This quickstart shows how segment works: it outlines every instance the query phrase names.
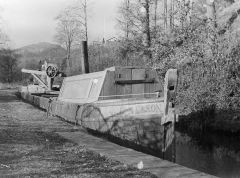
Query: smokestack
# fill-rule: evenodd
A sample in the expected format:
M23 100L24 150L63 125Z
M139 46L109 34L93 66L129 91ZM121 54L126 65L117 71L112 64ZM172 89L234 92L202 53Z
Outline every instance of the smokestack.
M89 73L89 69L88 54L88 48L87 41L82 41L81 45L82 47L82 51L81 49L82 54L82 58L81 62L82 66L81 64L82 68L82 73Z

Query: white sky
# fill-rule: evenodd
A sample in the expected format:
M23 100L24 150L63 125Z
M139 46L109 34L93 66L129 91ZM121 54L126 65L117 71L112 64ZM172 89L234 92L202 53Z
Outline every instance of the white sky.
M54 19L63 8L70 4L72 0L0 0L0 15L3 21L3 26L5 30L9 36L12 42L11 43L13 47L19 47L34 43L43 42L54 42L53 37L55 33L56 22ZM101 40L105 36L106 39L116 36L116 28L117 8L119 4L120 0L87 0L90 1L90 7L89 14L90 12L89 25L89 35L90 41Z

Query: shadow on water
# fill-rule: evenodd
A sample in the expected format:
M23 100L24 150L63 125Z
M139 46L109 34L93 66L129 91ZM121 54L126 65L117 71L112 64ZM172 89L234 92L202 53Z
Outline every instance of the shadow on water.
M235 111L218 111L210 109L205 112L200 112L192 113L187 116L180 118L180 122L177 124L176 131L176 163L195 169L214 175L221 177L240 177L240 136L239 132L240 128L239 122L237 117L240 113Z
M240 136L231 136L207 131L201 134L197 133L192 133L188 134L182 130L178 128L176 132L176 163L201 171L214 175L221 177L240 177Z

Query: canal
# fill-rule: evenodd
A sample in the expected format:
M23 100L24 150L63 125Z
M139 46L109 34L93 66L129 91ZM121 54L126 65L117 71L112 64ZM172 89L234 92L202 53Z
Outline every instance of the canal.
M240 135L236 136L213 132L206 132L199 134L198 132L192 133L188 133L184 130L177 128L174 134L174 139L165 152L162 152L158 150L153 150L144 148L138 145L129 144L124 140L118 139L115 137L103 136L103 138L107 139L120 145L134 149L138 151L146 153L169 161L174 162L180 165L213 175L220 177L227 178L240 178ZM94 133L94 135L99 137L99 133Z
M199 135L199 134L194 135L190 135L178 129L175 133L175 139L173 143L169 148L166 153L162 156L169 161L173 161L181 165L204 172L217 176L222 177L230 178L240 177L240 136L231 136L217 133L213 133L209 132Z

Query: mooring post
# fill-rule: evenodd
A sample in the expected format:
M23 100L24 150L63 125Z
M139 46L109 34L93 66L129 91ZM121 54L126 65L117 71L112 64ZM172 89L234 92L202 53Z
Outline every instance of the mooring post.
M82 73L89 73L89 69L88 54L88 46L87 41L82 41L81 45L82 47L81 54L82 52L82 58L81 62L82 66Z
M52 90L53 82L53 78L51 78L47 76L47 82L48 90L51 91Z
M166 73L165 77L164 86L164 104L163 117L161 121L161 125L163 126L164 130L163 134L162 155L164 159L164 153L170 145L172 142L172 140L174 132L175 116L175 111L172 109L171 108L171 112L174 112L173 115L173 117L171 113L169 115L169 106L170 102L174 99L176 92L178 77L177 69L169 69Z
M168 122L169 103L172 101L176 94L177 84L178 80L178 76L177 69L169 69L166 74L165 76L164 87L164 120L162 124Z
M173 127L174 131L173 129L174 135L173 142L172 145L173 143L172 149L173 147L172 156L172 162L175 163L176 163L176 129L175 131L176 125L176 117L177 117L175 113L174 120L174 124L173 122L174 126L173 124L174 129Z

